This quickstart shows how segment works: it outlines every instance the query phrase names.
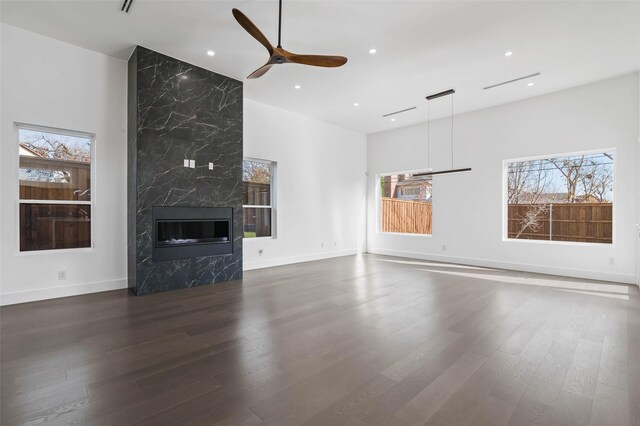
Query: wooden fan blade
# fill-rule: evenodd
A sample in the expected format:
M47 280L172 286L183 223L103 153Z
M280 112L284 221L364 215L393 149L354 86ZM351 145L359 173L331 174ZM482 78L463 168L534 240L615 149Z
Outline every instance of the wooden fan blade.
M249 79L253 79L258 78L264 75L274 64L268 63L261 67L256 70L247 77Z
M349 60L345 57L339 56L313 55L304 55L292 54L288 53L287 58L288 62L314 66L325 67L339 67L345 64Z
M264 46L268 51L271 56L274 51L273 47L268 40L255 24L245 15L241 11L237 9L233 8L232 11L233 15L237 21L247 32Z

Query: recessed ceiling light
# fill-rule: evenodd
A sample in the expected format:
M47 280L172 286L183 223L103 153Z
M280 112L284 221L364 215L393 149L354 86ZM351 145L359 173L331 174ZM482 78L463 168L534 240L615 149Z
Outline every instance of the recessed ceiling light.
M504 56L509 57L513 55L513 52L512 51L508 51L506 52L505 52Z
M397 120L395 118L391 118L391 121L394 122Z
M530 82L526 85L530 87L534 85L534 83L532 82Z
M299 89L302 87L299 85L295 85L294 87L295 89Z
M183 79L187 79L189 77L186 75L181 75L182 80Z
M215 54L216 53L212 50L208 50L207 53L208 56L214 56Z
M373 55L374 54L378 51L374 48L373 48L369 50L369 53Z
M359 102L358 104L357 102L353 104L355 106L353 107L358 107L359 106Z

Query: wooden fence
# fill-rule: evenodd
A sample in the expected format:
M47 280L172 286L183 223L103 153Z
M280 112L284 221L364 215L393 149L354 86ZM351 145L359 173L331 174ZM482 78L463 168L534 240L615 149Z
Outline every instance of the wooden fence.
M412 201L389 198L382 198L382 217L381 219L383 232L407 233L418 234L432 234L432 202Z
M612 243L612 203L577 203L575 204L559 204L525 205L509 204L508 209L508 238L599 243Z
M513 204L508 206L508 238L599 243L612 243L612 203L577 203L570 204L521 205ZM381 227L383 232L422 234L432 234L432 203L420 201L411 201L389 198L382 198L382 206Z
M91 247L91 205L57 204L26 204L20 203L20 251Z
M66 173L68 177L68 181L62 182L51 182L20 180L20 199L27 200L73 200L90 201L90 164L85 162L71 161L45 158L20 156L20 168L23 169L41 171L45 172L49 171L61 173Z
M91 206L86 204L59 204L31 203L27 202L21 202L19 207L20 223L20 251L91 247ZM20 169L28 170L36 175L41 172L44 176L42 181L32 180L20 180L19 185L20 200L81 201L91 201L90 184L90 164L85 162L25 156L20 156ZM58 182L46 182L47 172L54 173L63 179Z

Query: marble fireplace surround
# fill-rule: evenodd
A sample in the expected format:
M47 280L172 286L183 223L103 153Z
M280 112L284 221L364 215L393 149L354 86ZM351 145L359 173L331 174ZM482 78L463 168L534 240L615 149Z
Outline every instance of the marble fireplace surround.
M129 288L137 295L190 287L242 278L242 169L243 147L243 86L241 82L138 46L129 59L128 68L128 261ZM232 254L197 257L153 262L152 258L153 240L152 209L159 206L232 208Z

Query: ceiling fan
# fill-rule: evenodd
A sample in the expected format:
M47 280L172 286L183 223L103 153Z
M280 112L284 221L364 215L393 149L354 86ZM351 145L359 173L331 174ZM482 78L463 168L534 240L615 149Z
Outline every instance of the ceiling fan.
M281 45L282 4L282 0L279 1L278 47L273 47L264 35L252 21L238 9L232 9L232 13L238 22L245 30L265 47L269 53L270 57L267 63L249 75L247 79L254 79L262 76L274 65L288 63L295 63L299 64L323 67L339 67L343 65L347 62L347 58L340 56L312 55L303 55L297 54L284 50Z

